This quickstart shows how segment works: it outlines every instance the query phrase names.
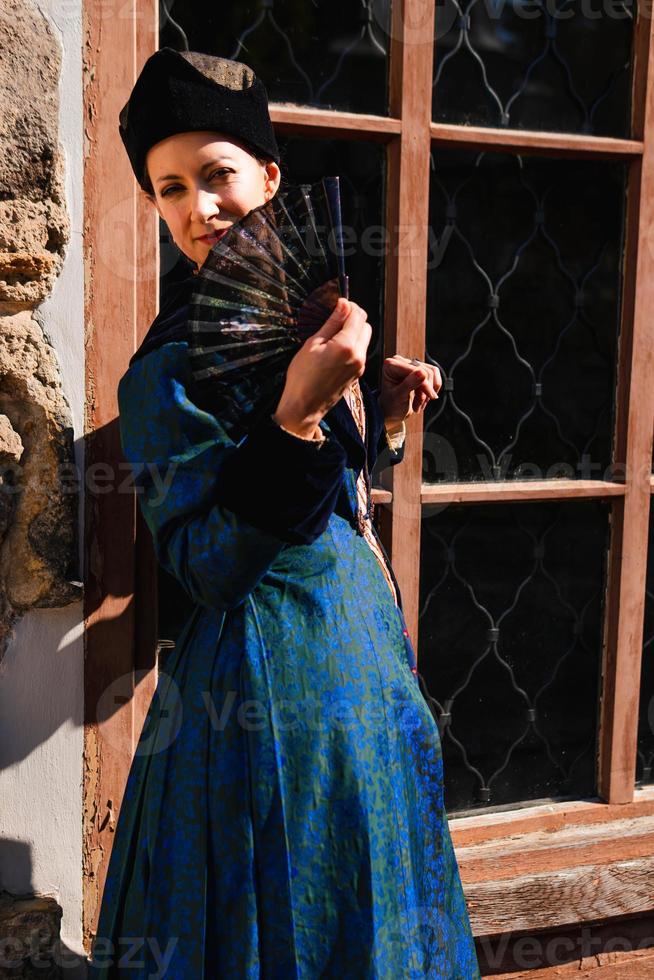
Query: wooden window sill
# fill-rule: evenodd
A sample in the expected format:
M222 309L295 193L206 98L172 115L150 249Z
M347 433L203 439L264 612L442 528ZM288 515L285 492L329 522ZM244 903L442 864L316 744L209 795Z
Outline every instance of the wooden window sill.
M532 931L654 911L654 785L635 791L633 802L625 804L608 804L600 800L548 803L506 811L449 819L449 824L475 937L496 935L512 931Z

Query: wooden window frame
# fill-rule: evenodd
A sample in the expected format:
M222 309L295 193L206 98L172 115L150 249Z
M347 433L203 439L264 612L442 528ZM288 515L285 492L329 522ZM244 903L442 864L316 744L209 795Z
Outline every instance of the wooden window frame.
M618 365L615 458L627 462L622 482L597 480L505 481L422 485L422 415L409 418L404 464L390 471L388 491L375 490L374 500L391 504L378 514L379 527L401 586L408 628L414 638L418 632L421 515L423 504L611 498L611 527L603 649L597 800L532 806L450 820L455 846L544 827L553 819L563 826L614 820L618 804L625 817L654 814L654 788L634 789L647 556L654 408L654 252L647 237L654 222L654 31L648 17L640 12L635 26L632 140L432 123L434 0L393 0L390 39L389 117L271 104L271 115L280 134L382 142L386 147L386 224L392 240L386 258L384 350L425 358L430 152L432 144L528 154L625 161L628 169L624 273ZM97 4L84 3L85 209L86 468L107 463L124 475L117 423L116 385L158 309L158 219L139 194L116 128L118 115L145 59L157 49L158 1L146 0ZM133 493L119 492L115 483L110 492L89 492L86 497L85 576L84 932L87 949L95 929L114 827L126 778L156 680L156 570L151 544ZM404 505L393 513L394 494ZM107 690L117 692L107 709Z

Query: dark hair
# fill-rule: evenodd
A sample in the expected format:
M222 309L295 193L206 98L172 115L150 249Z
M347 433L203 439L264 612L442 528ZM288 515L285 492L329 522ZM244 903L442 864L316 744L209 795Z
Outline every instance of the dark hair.
M140 182L141 186L145 193L152 197L155 197L155 192L150 178L148 173L147 162L144 163L142 178ZM270 162L274 162L272 157L263 157L260 153L255 151L244 142L240 141L246 151L258 161L261 165L265 165Z

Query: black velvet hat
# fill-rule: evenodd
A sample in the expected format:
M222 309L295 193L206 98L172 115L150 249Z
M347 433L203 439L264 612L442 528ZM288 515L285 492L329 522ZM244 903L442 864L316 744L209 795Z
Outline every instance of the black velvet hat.
M201 53L162 48L147 60L120 115L119 131L138 182L145 189L145 159L150 148L165 138L181 132L211 130L237 138L245 144L256 154L279 163L279 151L269 114L266 89L250 67L242 63Z

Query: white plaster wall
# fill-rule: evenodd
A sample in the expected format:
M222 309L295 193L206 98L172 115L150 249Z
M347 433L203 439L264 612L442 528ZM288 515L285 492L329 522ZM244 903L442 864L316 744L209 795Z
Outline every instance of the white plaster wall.
M17 624L0 669L0 887L15 893L36 891L54 896L63 909L61 932L64 947L83 957L82 936L82 771L83 749L83 611L81 601L60 609L32 611ZM81 0L33 0L50 22L61 45L63 62L60 83L60 140L65 156L65 185L71 232L62 272L50 297L35 314L58 355L64 391L72 412L78 473L83 475L84 360L84 274L82 244L83 210L82 17ZM85 975L82 963L63 970L65 980ZM79 525L81 562L83 515L80 501Z

